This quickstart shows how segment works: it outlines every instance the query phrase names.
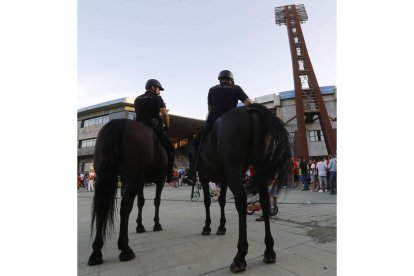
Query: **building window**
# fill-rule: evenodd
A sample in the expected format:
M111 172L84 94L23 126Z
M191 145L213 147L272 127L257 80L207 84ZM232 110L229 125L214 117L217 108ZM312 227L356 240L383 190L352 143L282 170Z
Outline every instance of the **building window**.
M135 120L136 114L133 112L128 112L128 119Z
M313 142L324 141L324 139L323 134L321 130L313 130L309 132L310 142Z
M94 147L96 142L96 138L92 139L89 139L80 141L80 148Z
M109 116L107 114L106 116L96 117L97 118L88 119L83 121L83 127L90 127L90 126L106 124L109 120Z

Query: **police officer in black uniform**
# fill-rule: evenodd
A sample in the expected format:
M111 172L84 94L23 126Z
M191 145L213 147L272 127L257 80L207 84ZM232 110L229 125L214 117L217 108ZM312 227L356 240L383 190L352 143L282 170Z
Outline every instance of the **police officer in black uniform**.
M232 72L228 70L224 70L219 73L218 79L221 83L210 88L208 95L208 114L207 121L202 129L199 131L190 147L190 169L187 180L188 179L193 182L195 181L195 164L198 157L198 149L204 138L211 129L215 121L222 115L228 111L236 107L239 100L243 102L248 107L252 102L240 86L234 84L234 78Z
M135 99L134 103L136 115L136 121L139 121L152 128L156 134L160 142L167 152L168 159L167 182L172 182L172 175L174 159L173 145L165 133L165 132L169 127L169 116L164 102L160 94L164 89L159 81L155 79L149 79L145 86L146 92ZM166 126L160 124L159 116L160 112Z

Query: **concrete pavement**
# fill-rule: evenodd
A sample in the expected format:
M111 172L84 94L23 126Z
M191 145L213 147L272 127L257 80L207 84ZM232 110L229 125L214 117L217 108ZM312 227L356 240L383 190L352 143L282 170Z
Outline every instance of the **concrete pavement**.
M154 211L153 199L155 195L155 186L147 186L144 190L146 201L143 211L143 224L148 232L139 234L135 232L137 211L136 202L129 221L129 237L130 245L137 257L129 262L120 262L118 258L119 252L117 248L120 196L118 200L118 210L115 231L106 242L102 251L104 263L100 265L91 267L87 266L88 257L92 253L90 234L91 207L93 192L88 192L82 187L78 192L78 275L233 275L228 269L237 251L238 229L238 216L230 191L227 197L228 201L226 206L227 232L222 237L215 234L219 224L220 209L217 201L213 201L211 206L212 232L210 236L200 235L204 224L205 216L203 196L196 202L190 202L190 187L184 186L177 189L165 186L163 191L160 212L160 220L163 230L159 232L152 232ZM336 196L323 193L295 190L282 190L278 201L279 213L270 222L275 245L274 249L277 255L276 264L266 264L262 262L264 250L264 223L254 221L260 214L247 215L247 231L249 251L246 257L247 269L242 275L336 275Z

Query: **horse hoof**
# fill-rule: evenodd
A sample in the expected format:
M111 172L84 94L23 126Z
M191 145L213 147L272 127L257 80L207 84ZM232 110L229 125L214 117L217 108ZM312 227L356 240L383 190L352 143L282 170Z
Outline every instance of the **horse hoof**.
M88 263L89 267L90 266L98 265L103 263L102 253L100 252L93 252L89 258Z
M146 228L145 230L144 226L140 225L142 226L137 226L136 229L136 233L142 233L146 232Z
M233 273L238 273L246 270L246 262L245 262L239 266L235 265L234 262L233 262L230 267L230 271Z
M267 253L265 252L263 260L263 262L267 264L274 263L276 262L276 254L273 250L269 253Z
M221 229L219 228L216 233L216 235L224 235L226 233L226 229L224 228L225 229Z
M204 229L206 228L203 229L201 234L204 235L210 235L211 231L211 229Z
M133 250L129 248L126 250L121 251L120 255L119 256L120 261L125 262L123 261L128 261L134 258L135 258L135 253L132 251Z
M154 224L153 231L159 231L163 230L161 225L160 224L156 224L155 226Z

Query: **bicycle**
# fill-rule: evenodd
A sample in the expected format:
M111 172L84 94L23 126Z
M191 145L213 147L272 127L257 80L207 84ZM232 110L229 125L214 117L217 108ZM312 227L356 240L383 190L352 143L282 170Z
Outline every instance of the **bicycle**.
M197 177L197 181L195 187L193 187L192 192L193 190L191 197L191 201L198 201L199 197L200 199L200 194L201 194L200 190L202 190L202 186ZM216 192L212 190L211 189L209 186L209 193L211 198L215 198L217 196L217 199L218 201L219 193L217 195Z
M253 198L250 202L248 198L247 207L247 214L250 215L254 214L257 211L261 211L262 209L259 200L259 196L257 195L251 198ZM278 208L275 197L273 197L273 199L270 203L270 211L269 215L271 216L275 216L278 212Z
M254 214L256 211L260 211L262 210L259 199L259 195L257 194L252 196L253 195L248 195L247 204L247 214L250 215ZM278 212L277 199L275 196L271 196L270 205L270 211L269 215L272 216L276 215ZM243 184L245 187L251 184L252 179L253 181L252 177L246 176L243 180Z

